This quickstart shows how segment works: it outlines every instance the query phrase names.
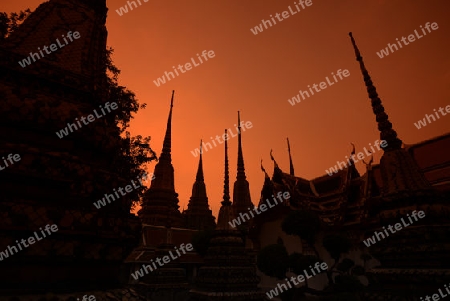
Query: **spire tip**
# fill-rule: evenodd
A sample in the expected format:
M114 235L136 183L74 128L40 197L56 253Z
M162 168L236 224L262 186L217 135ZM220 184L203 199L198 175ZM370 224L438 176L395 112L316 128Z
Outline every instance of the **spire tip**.
M402 141L398 138L395 130L393 129L392 124L389 120L381 100L378 95L377 91L365 66L361 54L351 33L349 33L352 42L356 57L356 59L359 63L360 67L367 90L369 98L371 101L373 113L375 114L377 122L381 140L386 140L388 143L388 148L391 149L397 149L401 148ZM383 149L385 151L388 149Z

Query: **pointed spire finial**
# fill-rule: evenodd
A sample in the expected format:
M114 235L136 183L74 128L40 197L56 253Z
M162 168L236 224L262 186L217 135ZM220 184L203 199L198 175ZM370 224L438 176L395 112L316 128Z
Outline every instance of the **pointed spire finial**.
M388 116L385 112L384 108L369 74L364 64L363 59L358 48L354 39L351 32L349 34L355 52L356 58L360 65L360 67L369 96L370 100L371 98L372 109L376 117L377 122L381 140L385 140L387 142L387 146L383 149L386 151L389 150L400 149L402 145L402 141L397 137L397 133L392 127L392 123L389 121Z
M240 112L239 110L238 113L238 151L237 170L237 179L244 180L246 179L244 163L242 148L241 131Z
M246 179L245 172L244 161L244 157L242 153L242 146L241 127L241 116L239 110L238 112L238 152L237 169L237 173L236 178L239 179L244 180Z
M224 206L228 206L231 205L230 199L229 188L229 179L228 162L228 158L227 149L228 151L227 142L228 138L227 129L225 129L225 173L224 180L223 201L220 203Z
M200 142L200 155L198 167L196 178L196 181L204 181L203 171L202 162L202 139Z
M287 138L288 150L289 155L290 167L290 175L294 176L294 168L291 155L290 147L289 138Z
M171 102L168 120L167 123L166 131L164 139L162 153L160 159L167 159L171 162L171 130L172 112L173 108L174 90L172 92Z

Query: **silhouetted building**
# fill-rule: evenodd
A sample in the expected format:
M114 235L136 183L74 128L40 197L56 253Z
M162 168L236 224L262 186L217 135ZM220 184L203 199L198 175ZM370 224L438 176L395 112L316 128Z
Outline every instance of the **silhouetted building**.
M156 164L154 172L154 178L152 179L150 188L146 192L142 202L142 208L139 210L138 215L143 223L156 226L166 226L167 222L167 216L171 217L172 226L177 227L183 227L183 222L182 217L179 211L179 206L178 193L175 192L174 183L174 169L171 162L171 126L173 102L174 90L172 96L170 109L162 152L159 158L159 162Z
M371 79L366 69L362 58L353 38L350 32L351 39L355 50L356 58L359 63L376 118L381 139L386 140L388 144L380 161L381 187L381 199L369 199L365 202L367 220L363 223L372 230L379 228L379 224L386 225L393 224L413 210L420 210L425 212L425 218L412 226L406 227L388 239L382 240L368 249L382 264L371 270L369 277L370 282L369 293L365 294L366 300L376 300L380 297L387 299L403 297L408 299L427 294L433 294L450 280L445 272L450 266L450 247L448 233L448 224L450 220L450 203L433 187L409 152L405 149L388 119ZM442 171L449 172L449 152L447 152L447 166L442 166Z
M251 200L250 192L249 188L249 184L246 178L245 171L243 153L242 149L241 132L241 124L239 112L238 113L238 145L237 168L237 175L235 183L234 181L233 198L233 202L232 207L234 211L235 216L237 216L241 213L247 212L254 207L254 206Z
M192 236L201 230L215 228L214 219L208 204L201 152L195 181L187 210L180 214L174 183L174 168L171 161L171 128L173 101L172 97L162 152L156 165L151 186L145 194L139 218L130 214L131 198L123 196L99 209L92 204L114 189L129 184L112 164L122 143L114 114L106 114L92 125L82 126L74 120L98 110L107 101L106 70L106 0L51 0L40 5L11 36L0 43L0 86L2 123L0 154L19 154L20 159L0 172L0 271L0 295L13 296L54 293L69 298L95 291L96 298L113 295L117 300L142 300L144 295L153 300L184 300L189 297L193 300L263 300L265 295L257 288L260 282L252 255L246 250L242 232L230 226L229 221L253 207L245 173L239 115L237 174L231 204L229 186L227 144L225 139L225 172L224 195L216 229L204 260L195 252L189 252L156 270L134 279L127 268L134 272L182 244L192 243ZM371 268L369 275L370 284L363 300L394 300L403 296L411 299L433 293L449 281L450 255L448 233L450 214L450 134L403 147L390 122L352 37L353 44L376 119L381 139L388 142L379 164L366 163L366 173L360 176L353 163L330 176L326 175L310 180L295 176L289 144L289 173L283 172L272 156L274 167L272 178L265 172L260 204L280 192L290 192L291 198L250 220L250 236L257 250L282 238L289 252L300 249L305 255L313 252L303 243L281 232L281 222L291 210L307 209L316 212L326 228L323 232L340 231L346 233L355 246L350 256L358 263L361 252L368 251L382 264ZM424 210L426 218L365 250L362 240L384 225L392 225L413 210ZM33 236L43 226L57 224L58 231L22 250L16 241ZM48 55L38 48L60 41L69 31L81 36ZM142 293L124 287L127 281L136 286Z
M171 128L173 101L174 92L173 92L163 148L159 161L154 170L154 178L149 189L143 199L142 209L138 213L142 223L142 236L139 246L133 250L125 262L130 265L133 275L145 265L150 266L157 258L161 258L170 251L174 252L175 248L192 242L192 238L199 230L211 229L215 227L214 218L208 204L203 174L202 155L201 153L196 178L187 210L181 214L178 208L178 196L174 188L174 169L171 163ZM147 270L142 277L135 277L128 275L130 283L152 300L165 301L185 300L199 267L204 262L196 252L190 251L167 264L154 270Z
M265 179L261 194L260 204L280 192L290 191L290 199L255 217L250 234L257 249L273 244L281 237L289 253L296 251L306 254L315 254L305 242L284 233L281 229L282 220L293 210L306 209L316 213L325 227L322 234L341 232L348 236L354 246L348 256L357 263L364 265L360 256L364 251L371 254L382 264L371 263L368 274L369 286L362 296L363 300L396 300L400 298L418 301L418 297L435 293L449 281L448 270L450 263L448 231L448 224L450 220L450 152L450 133L430 140L402 147L402 142L398 137L390 122L352 37L353 43L376 119L381 139L387 141L380 163L372 166L372 160L366 164L366 173L360 176L351 158L351 164L331 175L326 175L310 180L293 175L292 161L289 174L282 171L272 156L275 165L271 180L264 170ZM382 226L394 225L414 210L425 212L425 218L378 242L367 249L362 241L376 231L381 231ZM266 290L274 287L276 283L264 275L262 285ZM311 286L319 289L324 287L326 278L309 282ZM319 244L315 246L321 256L333 263L326 251ZM355 147L351 153L355 155Z
M222 204L219 213L217 226L212 238L204 261L204 265L200 268L196 280L196 287L190 291L190 300L195 301L206 301L219 300L224 301L228 300L232 301L265 300L264 293L258 288L259 278L256 274L256 268L252 257L247 254L245 248L240 231L230 225L229 222L235 218L235 213L232 207L229 194L229 177L228 170L227 139L225 139L225 165L224 192ZM228 134L225 130L225 138Z
M188 204L188 209L183 212L184 222L185 227L191 229L203 230L208 229L215 229L215 219L209 207L208 199L205 185L203 172L202 153L202 142L200 142L200 155L197 173L195 182L192 189L192 194Z

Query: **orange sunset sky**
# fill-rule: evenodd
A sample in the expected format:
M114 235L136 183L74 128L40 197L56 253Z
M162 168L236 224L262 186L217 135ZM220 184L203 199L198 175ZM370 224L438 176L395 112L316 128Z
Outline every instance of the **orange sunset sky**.
M200 138L209 143L211 136L221 135L226 127L234 129L239 109L242 121L251 121L253 127L243 132L243 153L253 204L258 204L264 176L260 168L260 159L271 176L273 168L269 153L272 148L277 162L284 171L289 171L286 137L290 139L296 175L308 179L324 175L326 170L349 155L353 141L357 152L379 138L375 119L348 33L352 31L391 122L404 144L412 144L447 133L450 127L450 114L418 130L413 124L436 109L450 105L450 18L450 2L445 0L409 1L367 0L312 1L312 5L256 35L249 31L263 20L294 7L294 0L263 1L221 0L214 1L202 0L183 1L141 0L142 5L121 16L115 11L128 3L124 0L106 0L109 10L107 19L108 45L115 49L113 61L121 71L120 83L135 92L139 101L147 104L147 108L139 111L131 123L130 132L134 135L152 136L151 147L160 155L169 110L171 91L175 90L172 130L172 157L175 170L175 187L179 195L181 209L187 207L199 160L190 153L199 146ZM223 144L203 153L205 179L210 205L216 217L222 198L223 176ZM158 87L152 82L175 66L189 62L204 50L214 50L215 57ZM439 28L382 59L375 54L397 39L412 34L428 22L436 22ZM301 90L307 90L308 85L319 84L339 69L348 69L351 75L293 106L287 102ZM33 11L43 0L1 0L0 11L15 12L29 8ZM237 138L229 138L230 179L232 186L236 176ZM379 162L382 151L375 153L375 163ZM153 172L156 161L148 165L148 172ZM364 172L364 165L360 162L356 164L360 172Z

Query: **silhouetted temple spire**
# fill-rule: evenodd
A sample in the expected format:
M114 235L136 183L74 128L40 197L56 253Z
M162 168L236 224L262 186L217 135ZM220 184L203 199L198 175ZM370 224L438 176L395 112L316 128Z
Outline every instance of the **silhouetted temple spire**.
M294 168L291 155L290 147L289 138L287 138L288 150L289 155L290 169L290 175L294 176Z
M225 157L225 163L224 180L223 199L224 200L220 203L223 205L231 205L230 199L229 186L229 179L228 160L228 149L227 144L228 136L226 128L225 131Z
M203 169L202 162L202 139L200 142L200 156L199 161L198 168L196 176L196 181L204 181Z
M244 163L242 148L241 133L241 126L240 117L240 113L238 110L238 151L237 170L237 179L241 179L245 180L246 179Z
M206 191L206 186L204 182L203 168L202 161L202 141L200 141L200 155L196 177L196 181L193 185L191 197L188 204L188 209L185 211L183 213L185 223L185 227L198 230L211 229L215 228L215 219L209 207L208 199Z
M414 300L418 291L425 291L428 287L421 278L409 278L405 281L405 275L413 275L419 270L429 274L437 274L436 267L443 265L436 262L448 262L448 258L443 257L442 237L437 230L442 220L449 220L447 202L439 196L438 187L435 191L423 174L429 172L430 180L436 179L436 175L429 169L424 167L432 161L429 145L420 151L416 152L419 148L412 152L402 147L402 141L397 136L390 123L366 69L361 56L353 38L350 32L351 40L362 72L376 118L381 139L387 141L388 145L384 150L379 166L372 170L371 163L367 164L367 171L361 204L365 207L361 220L366 220L365 225L371 225L363 230L368 233L378 228L378 222L385 225L403 218L407 212L414 210L424 210L430 220L425 223L419 221L409 228L409 224L404 224L408 229L403 230L402 235L392 235L387 243L382 242L370 247L370 254L380 261L380 265L373 267L369 273L368 278L375 281L380 290L374 290L364 299L391 300L399 299ZM435 276L432 281L442 283L446 281ZM381 197L377 196L379 186L381 190ZM416 237L424 237L419 244ZM409 101L403 98L400 102ZM393 288L386 291L386 287ZM432 260L423 260L428 257ZM349 216L348 213L342 216Z
M162 151L159 160L155 167L155 173L154 171L155 178L152 182L151 188L156 188L172 190L174 191L174 170L171 161L171 128L173 107L174 91L172 91L172 94L168 118Z
M167 222L167 216L169 213L174 227L178 227L182 225L182 219L181 214L178 209L179 205L178 195L175 191L174 182L174 169L171 162L171 127L173 106L174 94L174 90L172 94L167 126L162 151L159 160L155 167L154 174L154 178L149 189L146 193L143 200L142 208L138 213L143 223L160 226L166 226Z
M256 274L256 269L252 259L246 252L241 232L230 224L234 219L234 210L230 201L229 188L227 130L225 130L225 162L223 199L219 212L217 226L209 243L208 249L202 265L199 269L197 275L194 288L189 291L189 301L225 301L246 300L261 301L266 300L264 293L258 287L260 279Z
M233 220L236 215L233 211L232 204L230 200L229 189L229 181L228 158L228 148L227 143L228 137L227 130L225 130L225 161L224 181L223 198L221 205L222 205L219 211L217 225L216 229L221 230L229 230L236 231L236 228L233 227L228 223Z
M406 150L402 148L402 142L398 137L390 122L370 77L366 68L351 32L349 34L353 45L357 60L360 66L371 102L373 111L375 113L381 140L385 140L388 144L384 149L384 153L380 161L381 178L383 183L382 188L382 194L384 201L393 200L400 200L406 197L416 195L420 193L424 195L433 196L433 192L429 183L410 154Z
M167 124L166 131L164 139L162 153L160 157L160 160L169 160L170 163L171 161L171 131L172 113L173 107L174 91L173 89L172 93L170 109Z
M355 51L356 59L359 62L361 71L363 75L364 80L371 102L373 111L376 117L376 120L378 124L378 128L380 132L380 140L386 140L388 145L383 149L385 150L400 149L402 145L402 141L397 137L397 133L392 127L392 123L389 121L388 116L385 112L384 108L369 74L364 64L363 59L356 44L351 32L349 34Z
M237 171L237 175L236 180L234 184L233 197L233 209L236 216L243 212L247 212L249 208L253 208L254 206L251 200L248 180L247 182L246 178L244 164L243 154L242 149L242 144L241 135L242 137L241 128L240 113L238 110L238 148Z

